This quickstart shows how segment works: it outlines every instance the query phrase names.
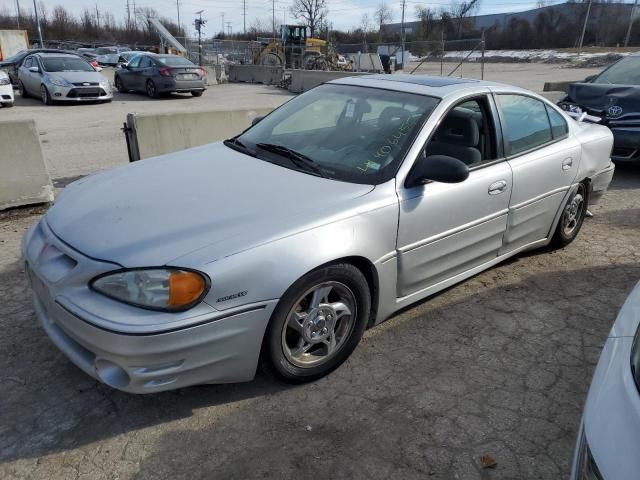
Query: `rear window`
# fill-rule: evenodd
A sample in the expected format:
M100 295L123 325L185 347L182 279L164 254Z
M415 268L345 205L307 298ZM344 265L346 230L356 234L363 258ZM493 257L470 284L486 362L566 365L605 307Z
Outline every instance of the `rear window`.
M186 58L178 56L155 56L154 59L158 62L164 65L171 66L194 66L194 64Z

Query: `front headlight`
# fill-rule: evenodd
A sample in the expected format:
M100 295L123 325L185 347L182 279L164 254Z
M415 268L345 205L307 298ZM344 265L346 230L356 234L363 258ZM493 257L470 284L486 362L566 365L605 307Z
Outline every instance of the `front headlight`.
M169 311L184 311L198 304L206 294L210 287L210 280L205 274L191 270L178 268L166 267L157 268L127 269L105 273L97 277L90 282L90 287L96 291L110 298L135 306L154 310Z
M68 87L72 85L67 81L62 78L54 77L48 77L47 79L49 83L54 84L52 85L63 87Z
M0 85L8 85L12 82L10 82L10 78L7 76L4 76L0 77Z

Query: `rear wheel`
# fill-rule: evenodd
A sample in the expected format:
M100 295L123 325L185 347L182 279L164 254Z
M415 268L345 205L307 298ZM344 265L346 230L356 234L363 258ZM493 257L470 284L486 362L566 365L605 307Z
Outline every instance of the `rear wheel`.
M573 194L569 198L565 206L551 242L558 247L563 247L569 244L577 237L582 225L586 214L587 206L587 197L585 185L581 183Z
M283 380L293 383L300 383L315 380L329 373L343 363L356 347L366 327L370 310L370 292L364 275L351 264L336 264L311 272L300 279L285 293L275 310L265 336L263 359L270 370Z
M197 97L199 97L203 95L203 91L191 91L192 96Z
M155 99L159 98L159 94L156 87L154 82L152 80L148 80L146 86L146 91L148 96Z
M40 86L41 101L46 105L51 105L52 101L49 93L48 90L44 84Z

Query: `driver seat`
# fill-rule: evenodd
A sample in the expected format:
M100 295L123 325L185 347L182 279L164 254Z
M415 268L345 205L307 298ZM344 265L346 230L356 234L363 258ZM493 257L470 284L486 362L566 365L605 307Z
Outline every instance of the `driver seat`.
M427 146L426 151L426 155L446 155L460 160L468 165L476 164L482 161L482 155L478 147L480 140L480 132L477 122L470 116L456 111L452 111L447 115Z

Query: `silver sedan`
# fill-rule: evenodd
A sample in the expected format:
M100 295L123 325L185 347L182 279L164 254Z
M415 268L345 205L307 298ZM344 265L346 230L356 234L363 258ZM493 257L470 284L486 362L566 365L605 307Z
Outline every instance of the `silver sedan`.
M259 360L280 379L300 383L324 376L345 361L357 345L364 330L406 307L523 251L548 245L565 246L578 236L588 206L604 193L613 175L611 131L598 125L579 123L541 97L515 87L473 80L400 75L345 78L323 85L289 101L236 138L136 163L79 180L66 188L40 222L26 233L22 252L33 289L38 319L51 339L80 368L114 388L135 393L155 392L194 384L246 381L254 377Z

